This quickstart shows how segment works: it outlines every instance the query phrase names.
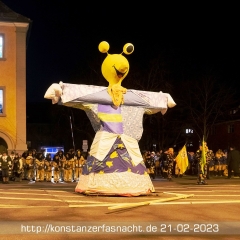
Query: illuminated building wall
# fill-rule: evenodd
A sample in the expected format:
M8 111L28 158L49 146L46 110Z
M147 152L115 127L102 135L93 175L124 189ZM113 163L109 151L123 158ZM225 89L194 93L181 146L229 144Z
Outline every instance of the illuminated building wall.
M1 100L0 123L0 145L5 145L8 151L16 150L16 152L22 152L27 149L26 138L26 38L29 26L30 20L14 12L0 1L0 35L1 39L0 70L0 82Z

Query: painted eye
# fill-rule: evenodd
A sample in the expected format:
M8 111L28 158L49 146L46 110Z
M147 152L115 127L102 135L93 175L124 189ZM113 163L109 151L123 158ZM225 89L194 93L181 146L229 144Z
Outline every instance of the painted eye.
M134 51L134 47L133 44L129 43L125 44L123 48L123 52L128 55L132 53Z
M105 53L107 53L110 47L108 42L104 41L102 41L99 45L98 47L100 52Z

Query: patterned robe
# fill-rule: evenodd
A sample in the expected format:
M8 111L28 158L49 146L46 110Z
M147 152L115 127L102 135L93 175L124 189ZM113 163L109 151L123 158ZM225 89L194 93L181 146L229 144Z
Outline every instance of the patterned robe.
M174 107L175 103L169 94L163 93L128 90L124 97L124 104L117 107L113 106L112 100L108 94L106 87L70 84L59 82L62 90L61 103L65 106L72 107L81 109L85 111L96 133L90 151L90 155L83 170L83 174L75 189L76 192L87 193L108 194L128 196L135 196L155 191L150 178L146 170L138 144L143 132L142 121L144 113L151 114L159 112L165 113L168 107ZM54 84L46 91L45 98L52 99L54 104L60 100L55 94L55 87L60 88Z

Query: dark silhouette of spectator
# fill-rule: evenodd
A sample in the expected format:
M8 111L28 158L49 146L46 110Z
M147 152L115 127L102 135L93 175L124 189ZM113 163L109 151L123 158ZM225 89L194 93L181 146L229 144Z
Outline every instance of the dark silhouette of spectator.
M237 151L233 145L232 147L231 145L230 150L227 157L228 173L228 179L230 179L232 174L232 170L234 172L234 176L235 178L239 178L239 168L240 158L240 154L238 150Z

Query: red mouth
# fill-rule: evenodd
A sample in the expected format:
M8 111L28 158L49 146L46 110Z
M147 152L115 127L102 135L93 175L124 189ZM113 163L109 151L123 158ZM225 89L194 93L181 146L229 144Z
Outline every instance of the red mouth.
M126 74L127 70L125 73L122 73L116 69L115 65L113 66L115 70L118 77L119 78L121 78Z

